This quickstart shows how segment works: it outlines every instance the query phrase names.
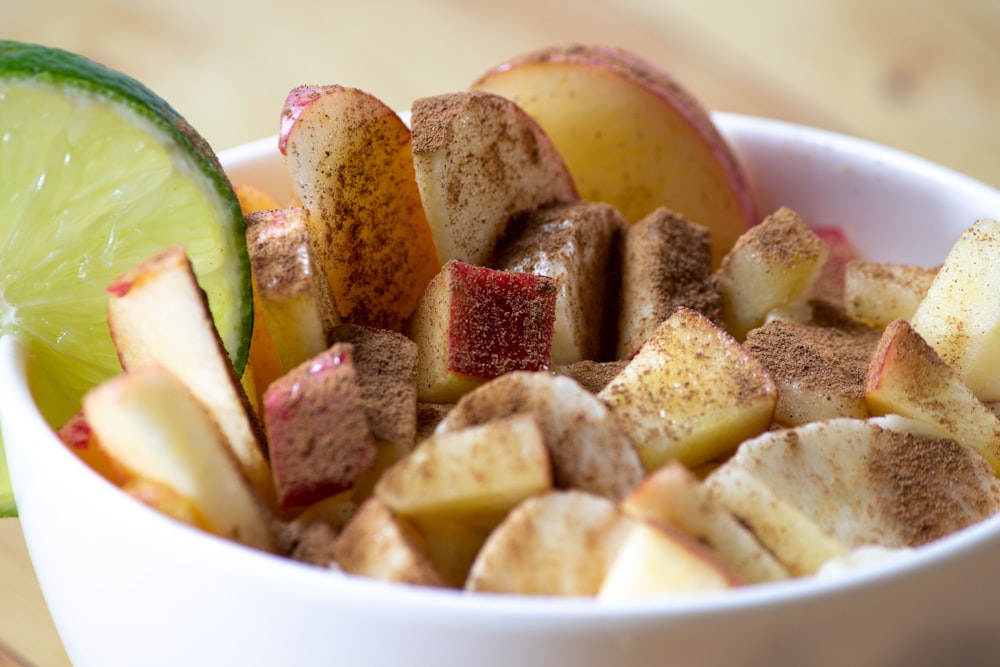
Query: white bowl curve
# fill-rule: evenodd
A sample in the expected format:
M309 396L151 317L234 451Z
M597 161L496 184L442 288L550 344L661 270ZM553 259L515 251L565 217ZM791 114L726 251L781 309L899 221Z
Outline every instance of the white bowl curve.
M76 667L327 665L541 666L654 665L825 665L1000 664L1000 582L994 573L1000 557L1000 517L993 518L894 561L881 562L835 578L814 578L745 588L723 594L611 604L582 599L549 599L477 595L400 586L352 578L253 551L180 525L131 500L89 470L59 443L34 406L26 378L27 357L17 340L0 339L0 419L24 533L41 587L69 656ZM813 224L841 226L864 257L925 264L939 263L957 236L977 218L1000 216L1000 191L912 156L828 132L732 114L714 116L745 166L764 213L787 204ZM284 195L290 186L273 138L221 154L234 183L253 183Z

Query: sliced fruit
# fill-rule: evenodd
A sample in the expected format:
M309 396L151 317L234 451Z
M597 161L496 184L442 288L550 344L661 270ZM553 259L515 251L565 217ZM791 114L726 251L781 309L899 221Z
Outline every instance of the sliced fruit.
M264 448L264 439L259 422L239 381L225 357L216 329L212 326L204 294L199 288L183 247L176 245L165 249L131 267L109 285L107 311L109 332L122 367L127 372L154 362L168 369L203 403L215 420L247 475L269 506L273 506L274 486Z
M646 471L651 472L673 459L690 466L697 466L728 455L741 442L764 431L771 423L777 399L777 390L767 370L726 332L695 310L680 308L659 326L626 367L599 392L598 396L622 422L635 445Z
M613 312L614 281L608 279L616 265L618 237L627 224L622 216L610 205L591 201L543 207L514 217L491 265L495 268L530 273L549 277L555 281L557 293L551 360L552 365L565 365L584 360L602 359L606 356L603 349L607 337L613 336L614 326L607 316Z
M537 120L565 159L583 200L610 202L634 223L659 206L665 206L712 230L714 260L716 265L742 232L759 220L751 190L737 160L707 112L688 90L661 68L619 48L577 45L544 49L519 56L488 71L471 86L476 90L485 90L511 98Z
M729 332L739 340L743 341L750 330L763 324L771 313L779 310L786 313L804 309L806 320L809 314L807 301L830 253L830 247L809 228L795 212L782 206L762 222L741 236L722 262L715 275L717 286L722 296L724 321Z
M486 381L511 371L544 369L549 366L556 313L557 291L555 281L545 276L511 271L500 271L451 259L430 283L420 300L408 326L408 335L418 345L417 388L419 401L447 403L456 401L465 393Z
M844 306L848 315L859 321L880 329L898 319L911 320L928 291L938 271L938 267L931 267L860 260L856 259L847 262L844 268Z
M313 228L321 259L341 316L348 322L399 331L429 281L440 267L414 176L410 131L394 111L367 92L340 86L301 86L290 91L283 108L279 145Z
M554 491L527 499L515 508L487 539L472 565L466 585L467 590L528 595L589 596L596 595L611 563L626 537L634 521L626 516L608 499L575 490Z
M488 258L511 216L547 204L577 200L575 185L560 155L537 123L510 100L483 92L448 94L419 99L413 103L411 122L413 137L413 162L420 194L432 233L439 261L443 264L451 259L481 265Z
M914 329L935 349L942 359L957 369L962 378L980 400L991 403L1000 399L1000 264L996 261L1000 252L1000 221L983 219L975 222L956 241L911 319Z
M0 40L0 108L4 137L0 147L0 252L4 258L4 275L0 282L0 333L21 335L30 345L32 390L49 424L61 425L78 410L83 392L118 372L119 366L107 332L105 287L125 269L169 244L185 243L234 369L241 376L247 357L253 318L250 273L239 201L209 145L166 102L136 80L75 54L37 45ZM0 481L0 514L12 511L7 481Z
M245 476L213 419L193 394L171 373L159 365L148 365L111 379L88 392L83 399L84 415L104 449L130 480L146 480L163 488L155 494L138 494L176 518L190 517L214 533L260 549L276 551L276 544L268 511ZM176 511L187 507L194 511Z
M437 426L437 433L456 431L504 417L524 413L531 413L539 420L552 464L555 485L560 488L574 488L614 500L622 499L642 479L643 469L639 457L620 420L596 397L572 379L543 372L515 372L501 376L465 395Z
M907 321L899 319L886 327L871 360L864 389L866 402L872 415L897 414L923 422L943 437L951 438L979 453L1000 473L1000 418L976 397L955 368L947 364Z
M948 438L942 438L921 422L896 416L860 420L846 418L826 420L790 429L771 431L742 444L734 456L708 476L704 483L715 499L735 515L796 576L814 573L826 562L868 545L892 549L920 546L990 516L1000 509L1000 482L982 456Z

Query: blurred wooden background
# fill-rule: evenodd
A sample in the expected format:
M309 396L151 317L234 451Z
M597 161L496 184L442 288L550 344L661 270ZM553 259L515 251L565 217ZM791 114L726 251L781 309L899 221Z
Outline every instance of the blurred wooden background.
M364 88L398 109L407 109L416 97L463 89L488 67L521 52L555 43L600 42L628 48L668 68L710 108L772 117L852 134L915 153L1000 188L1000 4L994 0L763 0L756 2L653 0L507 0L492 2L449 0L387 1L244 0L240 3L218 3L207 0L91 0L69 3L59 0L0 0L0 38L43 43L76 51L139 78L173 104L219 150L277 132L282 101L290 88L303 83L336 83ZM32 665L55 667L68 665L32 573L17 520L0 522L0 667L5 643ZM85 498L68 510L87 520Z

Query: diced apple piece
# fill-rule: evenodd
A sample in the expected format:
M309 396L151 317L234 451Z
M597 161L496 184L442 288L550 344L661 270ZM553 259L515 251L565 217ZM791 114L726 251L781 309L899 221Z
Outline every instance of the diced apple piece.
M267 328L264 324L264 316L256 278L252 274L252 288L254 304L254 325L251 340L247 365L241 378L241 384L256 414L258 414L264 391L268 385L282 373L281 364ZM270 193L254 185L242 183L234 186L242 211L246 214L256 211L279 209L281 205Z
M490 269L450 260L428 286L415 311L408 330L418 349L417 380L418 401L450 404L473 388L492 378L516 370L537 370L547 368L550 360L557 294L554 281L544 276Z
M739 579L701 545L682 533L671 528L640 519L631 529L610 565L598 593L599 599L618 600L713 592L725 590L740 585Z
M375 494L393 511L411 521L427 541L427 553L446 583L452 587L462 587L475 557L486 538L511 508L527 498L551 490L552 472L542 433L535 416L523 414L447 433L432 435L382 476L375 489Z
M622 249L622 281L619 302L618 330L616 355L618 359L630 359L652 332L680 306L698 311L714 322L722 324L722 300L712 278L711 238L708 228L690 222L681 215L660 206L625 232Z
M537 50L490 69L472 87L510 97L537 120L566 160L583 200L609 202L634 223L659 206L665 206L712 230L714 266L719 262L741 233L759 220L751 190L738 161L703 106L672 76L655 65L621 49L599 46L568 46Z
M551 364L568 364L587 359L605 358L604 341L614 330L614 323L609 321L614 284L608 279L615 266L619 234L628 224L612 206L602 203L577 202L536 209L514 218L496 253L495 268L547 276L556 282L557 298L551 356Z
M960 376L980 400L987 402L1000 401L1000 261L1000 222L988 219L975 221L957 240L910 321L915 329L937 352L943 360L958 370Z
M359 477L375 464L375 447L364 409L350 345L339 343L287 373L269 387L265 394L264 415L279 509L293 512L352 486Z
M824 325L776 319L750 331L743 348L767 369L777 388L778 398L773 421L787 427L835 417L867 418L868 411L864 395L864 387L869 364L880 337L880 331L849 321L836 325Z
M723 299L723 315L728 331L741 342L750 330L763 324L771 312L781 309L787 311L806 301L829 255L829 246L810 230L794 211L783 207L743 234L725 257L716 273L716 282Z
M848 316L881 330L897 319L911 320L919 305L925 296L938 271L937 267L928 267L858 260L852 260L845 266L844 287L844 305Z
M86 419L103 448L129 479L147 480L171 490L163 494L190 500L207 529L216 534L267 551L275 551L276 545L268 514L261 500L247 480L212 416L186 386L168 370L158 364L135 368L92 389L82 399Z
M113 484L120 486L128 480L124 471L119 469L97 440L81 409L57 430L56 435L73 452L92 469Z
M252 212L245 216L248 251L260 301L264 321L256 325L266 325L284 373L321 353L328 347L330 330L341 321L310 234L305 209L294 208Z
M387 471L375 487L375 494L397 514L416 519L471 516L495 516L497 521L513 507L528 497L545 492L552 487L552 473L541 427L533 415L523 414L503 419L498 419L455 431L437 433L425 440L412 452Z
M526 500L509 513L504 521L489 536L472 565L466 585L466 590L528 595L571 596L593 596L597 594L610 566L633 524L610 500L575 490L552 492Z
M413 103L411 116L413 159L417 182L440 264L454 260L481 265L488 259L512 216L547 204L576 201L577 193L572 178L561 157L544 132L532 118L510 100L484 92L447 93L419 99Z
M425 287L439 269L431 233L417 187L412 159L410 131L394 111L376 98L360 90L338 86L299 86L290 92L283 108L279 145L309 219L323 266L341 317L352 323L399 331L412 312Z
M1000 419L975 396L959 375L957 370L946 363L906 320L897 320L885 328L871 362L865 387L865 399L872 415L896 414L918 420L930 426L942 437L952 438L983 455L1000 474Z
M682 464L671 462L654 472L622 501L621 508L630 516L673 527L702 545L741 581L748 583L758 583L788 579L788 571L757 540L755 536L728 511L718 503L695 475Z
M206 297L199 285L183 247L176 244L131 268L109 286L108 325L121 363L126 372L153 363L160 364L176 376L204 405L217 423L247 476L270 507L274 507L274 486L264 448L261 428L222 344L208 308Z
M570 378L543 372L516 372L497 378L464 396L437 426L437 433L447 433L515 414L530 413L539 420L552 465L555 485L562 489L575 488L618 501L640 482L644 473L638 454L618 418L596 397Z
M334 542L331 551L340 569L347 573L382 580L417 585L440 587L444 585L443 579L427 556L425 542L418 532L404 520L397 517L377 498L373 497L364 503Z
M777 392L773 381L764 367L727 333L695 310L680 308L659 326L630 362L597 396L623 421L635 445L646 471L651 472L672 459L693 467L727 455L741 442L764 431L771 423L777 399Z
M796 576L815 573L823 564L867 545L892 549L920 546L988 517L1000 509L1000 483L983 457L950 439L938 437L923 423L896 416L861 420L844 418L817 422L790 429L769 432L742 444L734 456L707 477L705 484L716 500L732 512Z

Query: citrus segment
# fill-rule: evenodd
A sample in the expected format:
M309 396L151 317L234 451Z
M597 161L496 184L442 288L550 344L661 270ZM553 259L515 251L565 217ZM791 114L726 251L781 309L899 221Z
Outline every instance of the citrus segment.
M184 244L209 303L218 330L238 375L246 364L253 319L251 286L243 219L237 197L210 147L166 102L134 79L74 54L37 45L0 40L0 335L17 334L29 344L32 391L45 418L56 427L79 410L82 393L121 370L107 327L105 290L120 273L170 244ZM0 482L0 512L14 512L5 474Z

